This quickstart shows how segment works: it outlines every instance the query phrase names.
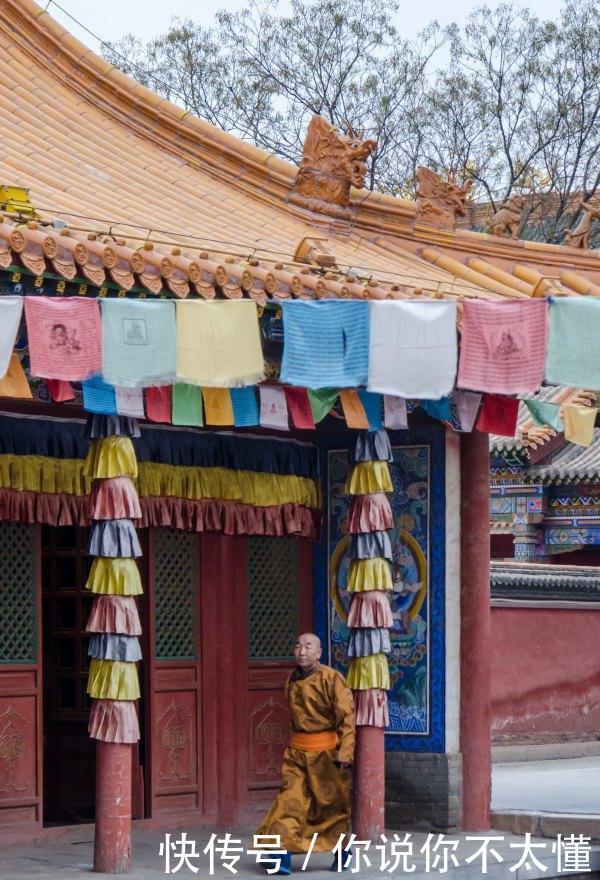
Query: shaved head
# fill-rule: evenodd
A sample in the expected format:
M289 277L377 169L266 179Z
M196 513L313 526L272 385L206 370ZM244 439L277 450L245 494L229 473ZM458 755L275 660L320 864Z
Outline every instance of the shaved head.
M294 656L299 667L305 672L315 667L318 663L322 653L321 641L317 635L313 633L305 633L298 636L294 648Z

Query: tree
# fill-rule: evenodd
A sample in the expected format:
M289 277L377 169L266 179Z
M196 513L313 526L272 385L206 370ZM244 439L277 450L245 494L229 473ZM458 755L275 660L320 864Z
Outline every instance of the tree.
M218 14L212 28L204 28L188 20L174 21L168 33L144 45L131 36L103 50L112 63L204 119L291 161L298 162L308 119L316 112L342 128L347 122L379 143L369 162L368 188L408 196L414 191L415 171L420 164L474 180L473 197L495 208L513 193L530 193L529 220L523 235L554 240L581 202L594 198L600 183L600 8L595 0L567 0L558 21L544 21L510 2L494 9L476 7L463 26L440 27L435 21L414 40L404 40L390 21L398 8L393 0L293 0L290 16L277 14L277 0L253 0L244 12Z

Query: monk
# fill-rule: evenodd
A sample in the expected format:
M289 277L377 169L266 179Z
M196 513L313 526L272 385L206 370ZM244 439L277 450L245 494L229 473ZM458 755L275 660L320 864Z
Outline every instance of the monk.
M311 847L314 835L318 834L312 852L333 850L342 835L349 833L350 800L350 786L355 740L354 708L352 694L343 676L335 670L320 663L322 652L320 640L314 633L299 635L294 648L296 667L287 679L285 690L291 716L290 740L283 757L281 789L271 808L264 818L257 833L265 835L278 835L285 853L281 858L279 874L291 874L291 853L306 853ZM336 857L331 870L347 867Z

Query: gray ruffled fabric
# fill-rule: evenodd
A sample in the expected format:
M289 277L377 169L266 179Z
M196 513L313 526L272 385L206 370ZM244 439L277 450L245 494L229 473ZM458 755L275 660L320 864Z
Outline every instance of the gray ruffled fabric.
M91 658L114 661L120 661L135 662L142 659L141 650L138 637L115 634L98 633L91 635L88 648L88 654Z
M94 523L91 530L89 544L89 555L115 558L120 557L142 557L142 552L136 530L130 519L117 519L115 520L99 520Z
M388 531L376 531L368 533L351 534L348 555L350 559L368 559L380 557L392 561L393 555L391 542Z
M112 436L123 436L140 438L140 430L138 422L136 418L125 416L113 415L93 414L88 417L85 430L86 436L90 439L100 439Z
M393 461L393 457L389 437L385 429L381 429L374 431L360 432L357 437L353 458L354 462L369 461Z
M359 628L351 630L348 643L347 652L349 658L362 657L380 653L391 653L391 647L389 630L384 628Z

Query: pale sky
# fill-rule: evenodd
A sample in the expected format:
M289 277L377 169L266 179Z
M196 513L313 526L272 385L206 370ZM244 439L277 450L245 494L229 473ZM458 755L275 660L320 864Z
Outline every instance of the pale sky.
M58 4L100 38L111 42L130 32L145 40L166 32L173 17L190 18L206 26L211 24L216 10L238 11L248 4L242 0L169 0L165 3L157 0L74 0L57 0ZM476 0L429 0L420 3L412 1L404 3L400 1L400 11L394 20L400 32L407 37L413 36L435 18L443 25L453 21L462 22L473 7L479 5ZM529 7L538 15L553 18L558 16L562 4L561 0L517 0L520 6ZM59 10L52 0L48 6L48 12L57 19L84 43L97 50L98 44ZM280 9L285 12L290 8L289 0L280 0ZM487 5L495 8L500 4L499 0L488 0ZM46 0L36 0L42 6L46 7Z

